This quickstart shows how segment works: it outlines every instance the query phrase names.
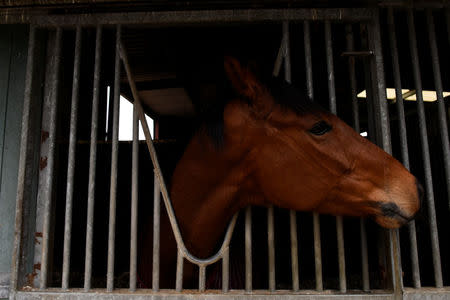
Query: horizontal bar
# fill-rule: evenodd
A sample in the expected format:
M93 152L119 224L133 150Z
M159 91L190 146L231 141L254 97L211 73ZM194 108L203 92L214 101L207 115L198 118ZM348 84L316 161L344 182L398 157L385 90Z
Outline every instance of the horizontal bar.
M283 300L313 299L312 298L324 300L330 299L337 300L355 299L374 300L392 300L394 296L387 291L378 293L364 294L339 294L332 290L326 291L326 295L310 290L306 290L301 294L287 294L283 291L269 294L263 291L256 291L251 294L244 294L237 291L232 291L224 295L213 293L208 293L200 295L196 292L190 292L176 293L168 291L163 291L156 294L152 293L148 290L141 290L132 294L125 289L117 289L117 293L108 293L104 290L99 289L94 292L83 292L77 289L66 293L61 293L57 290L41 292L25 291L18 291L15 300L54 299L60 295L75 300L91 299L104 300L122 300L131 299L142 300L146 299L161 300L184 300L201 299L222 300L224 299L237 300L253 299L264 300L278 299ZM450 295L450 292L444 291L445 295Z
M0 21L7 23L28 23L35 24L39 26L71 26L82 25L86 26L128 24L167 26L195 24L234 22L269 22L311 20L323 20L338 21L342 20L353 21L369 21L373 15L373 9L369 8L325 8L319 9L292 8L288 9L241 9L174 11L127 12L117 13L81 14L53 15L9 15L6 21L0 13Z

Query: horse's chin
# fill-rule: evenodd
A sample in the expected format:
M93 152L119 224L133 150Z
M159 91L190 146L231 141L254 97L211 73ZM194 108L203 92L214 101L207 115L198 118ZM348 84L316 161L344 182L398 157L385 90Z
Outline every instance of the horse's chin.
M376 216L373 216L374 221L381 226L388 229L395 229L399 228L409 222L410 221L397 216L391 217L379 215L374 215Z

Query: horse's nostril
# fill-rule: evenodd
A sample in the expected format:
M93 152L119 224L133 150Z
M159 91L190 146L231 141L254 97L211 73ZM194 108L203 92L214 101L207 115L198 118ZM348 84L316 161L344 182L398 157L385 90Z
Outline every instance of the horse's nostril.
M416 179L416 184L417 190L419 201L419 210L423 207L423 203L424 193L424 189L420 182Z

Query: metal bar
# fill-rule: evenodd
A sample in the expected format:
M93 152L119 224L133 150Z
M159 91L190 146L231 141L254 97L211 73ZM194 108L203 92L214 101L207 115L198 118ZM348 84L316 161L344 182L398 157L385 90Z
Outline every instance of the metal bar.
M289 22L285 21L282 26L283 44L285 45L284 48L284 66L285 78L286 82L291 83L291 70L290 49L290 43L289 38L290 40L289 31Z
M162 26L177 26L189 24L193 24L243 22L266 22L287 21L310 20L332 20L365 21L370 20L373 14L371 9L367 8L324 8L318 9L296 8L290 8L288 9L234 9L212 10L159 11L143 12L111 13L50 15L21 15L16 18L13 14L8 15L7 22L14 23L26 23L35 24L41 26L75 26L79 24L86 26L128 24Z
M222 260L222 291L223 293L227 293L229 290L229 248L224 252Z
M206 272L206 266L199 266L199 290L200 292L204 292L205 290Z
M294 291L299 291L299 278L298 255L298 248L297 227L297 223L296 214L294 210L290 210L289 217L290 215L290 230L291 252L291 258L292 280L292 286ZM290 45L289 22L283 22L282 29L283 29L282 34L282 46L284 49L284 76L286 82L291 83L291 68L290 49Z
M304 47L305 57L306 75L306 79L307 91L308 97L312 100L314 99L313 84L312 63L311 53L310 32L310 22L308 21L304 21L304 27L303 25L304 33Z
M384 65L382 53L380 27L378 10L375 10L374 17L369 27L370 45L374 52L374 56L371 62L372 83L374 96L374 113L378 136L377 140L382 149L388 153L392 154L391 136L390 132L389 113L387 105L386 86L384 76ZM401 298L403 286L399 244L398 235L398 230L389 230L388 240L389 242L388 253L389 271L394 292L395 298Z
M48 176L46 176L44 186L47 192L44 207L44 220L43 231L42 248L41 269L40 288L44 290L47 286L49 245L50 231L51 213L52 199L54 165L54 161L56 142L56 129L58 88L59 82L59 74L61 54L62 29L57 27L56 34L56 39L54 49L54 57L53 55L54 63L52 73L52 83L49 102L49 127L48 146L49 144L47 163Z
M130 249L130 286L129 288L131 292L136 290L137 258L137 225L138 193L138 185L139 151L139 122L137 108L135 103L133 106L133 130L132 157L132 179L131 210Z
M24 100L23 109L21 128L20 155L18 167L18 172L17 193L15 213L15 232L13 250L13 254L11 266L11 273L10 286L12 293L18 289L18 281L20 261L22 250L22 233L23 213L25 189L29 186L26 181L26 167L29 144L28 142L29 136L31 108L30 104L31 100L34 66L34 59L36 30L35 26L30 26L28 45L27 62L25 78Z
M112 143L111 166L110 193L109 223L108 236L108 251L107 274L107 291L111 292L114 288L114 271L115 249L115 238L116 216L117 181L118 163L118 140L119 122L120 100L120 56L119 51L121 35L121 28L119 24L116 28L116 43L114 84L114 89L113 93L114 97L113 104L113 118L112 122L113 124Z
M406 126L404 108L403 97L401 87L401 80L396 37L394 16L392 8L388 8L388 28L390 44L390 49L393 67L396 96L396 101L398 120L402 161L403 165L409 170L410 169L409 160ZM412 272L414 287L421 288L419 265L417 243L415 221L413 220L408 224L410 245L410 252Z
M66 199L65 215L64 240L63 261L62 284L62 289L67 290L69 286L70 254L71 242L72 216L73 191L74 187L75 159L76 150L77 128L78 103L80 67L81 37L81 26L78 26L76 30L75 52L74 59L73 81L72 85L71 106L70 131L69 136L69 143L68 166L67 176Z
M431 167L425 114L422 91L421 79L418 54L413 12L409 8L407 19L409 37L414 79L417 93L416 94L416 101L419 120L420 137L421 143L425 177L425 187L430 228L431 242L434 273L436 287L443 287L441 262L440 255L438 233L435 209Z
M360 133L359 110L357 95L357 86L355 70L355 57L351 56L348 59L348 66L349 72L352 103L353 127L357 133ZM369 274L368 263L367 240L367 235L365 227L365 221L363 217L360 220L361 249L362 280L363 286L363 291L370 291ZM349 24L345 26L346 36L346 47L347 51L352 52L354 51L354 42L352 26L353 25Z
M448 129L447 122L446 110L444 101L443 96L443 91L440 68L438 50L436 40L434 21L432 12L429 8L426 12L426 17L427 21L429 42L432 62L433 72L437 97L438 115L443 153L444 166L446 178L447 191L447 195L449 203L449 209L450 207L450 150Z
M87 217L86 240L85 263L84 286L85 291L88 291L91 287L92 263L92 245L93 241L94 219L95 184L96 170L97 139L98 115L99 91L100 72L101 62L101 46L102 28L97 25L96 32L96 45L95 54L94 75L93 96L92 113L91 128L90 149L89 172L88 203Z
M333 114L337 114L336 102L335 87L334 73L333 54L331 36L331 28L330 21L326 20L325 23L325 36L326 56L328 85L329 101L329 106L330 110Z
M291 250L291 257L292 279L292 287L293 291L299 291L299 277L298 254L298 249L297 226L297 222L296 213L294 210L290 210L290 228Z
M245 292L252 292L252 215L251 206L247 206L245 213Z
M152 261L153 265L152 270L152 288L155 292L159 291L159 284L160 262L160 200L161 202L160 196L161 194L159 185L158 180L156 175L154 175L154 200L153 223L153 257Z
M323 291L322 268L321 246L320 235L320 221L318 213L313 213L313 221L314 243L315 267L316 291ZM304 21L304 39L306 75L307 80L306 85L308 97L312 100L314 100L313 82L312 69L311 46L310 39L310 28L309 21Z
M323 287L322 264L321 242L320 233L320 223L319 214L318 214L314 212L313 215L313 223L314 245L314 250L315 268L316 290L319 291L323 291Z
M181 292L183 287L183 269L184 261L183 254L179 249L177 252L177 258L176 277L176 290L177 292Z
M332 113L337 115L337 110L335 90L334 70L333 55L331 35L331 26L330 21L325 21L325 34L326 56L328 79L329 102L330 110ZM337 239L338 253L339 275L339 284L341 292L346 292L346 284L345 261L344 239L343 226L343 220L341 216L336 216L336 229Z
M267 227L268 241L268 260L269 290L273 292L273 290L274 292L276 287L275 260L275 252L274 229L274 210L273 206L269 206L267 210L267 223L268 229Z

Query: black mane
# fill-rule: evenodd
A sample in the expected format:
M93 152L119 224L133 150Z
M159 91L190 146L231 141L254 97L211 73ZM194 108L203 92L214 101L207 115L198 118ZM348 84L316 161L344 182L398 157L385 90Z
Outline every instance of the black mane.
M299 115L315 112L322 110L320 106L307 97L306 93L301 91L291 84L280 78L272 77L266 85L269 91L277 104L283 109L292 111ZM227 101L219 101L219 104L206 114L204 114L202 128L211 139L217 148L222 148L224 144L224 127L223 112ZM236 96L246 102L250 103L250 99L246 99L241 96Z

